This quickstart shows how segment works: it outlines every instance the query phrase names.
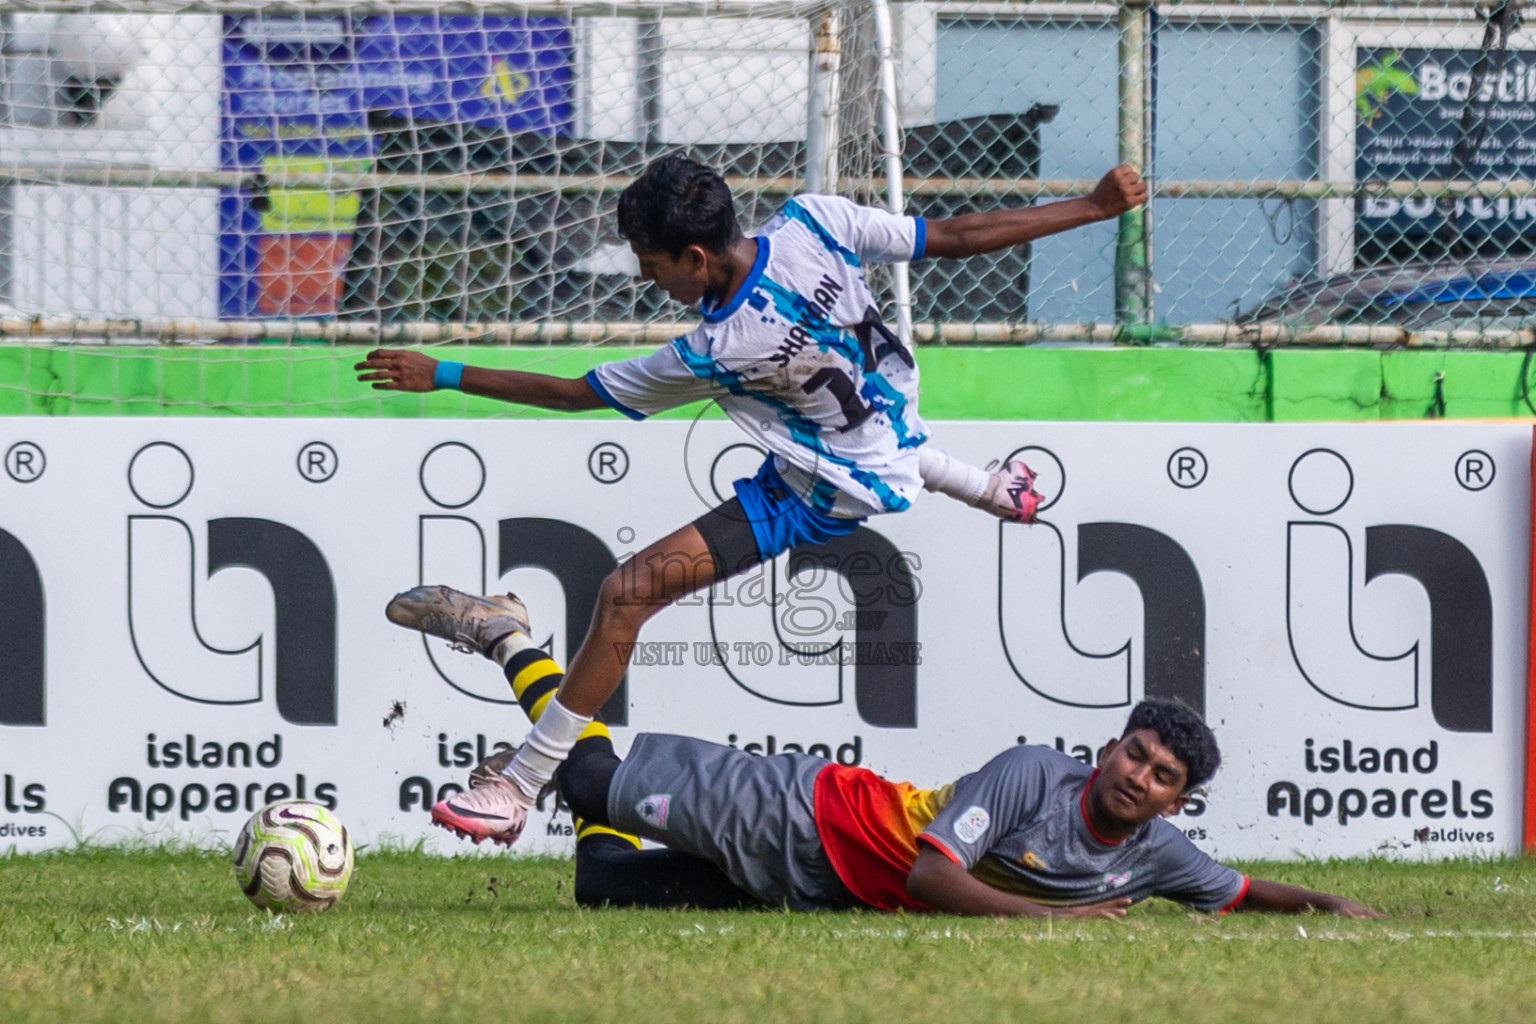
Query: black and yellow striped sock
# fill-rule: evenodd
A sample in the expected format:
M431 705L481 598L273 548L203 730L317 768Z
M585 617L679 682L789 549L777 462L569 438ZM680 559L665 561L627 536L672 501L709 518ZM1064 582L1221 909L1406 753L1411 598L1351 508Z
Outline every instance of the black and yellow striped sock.
M588 822L573 815L573 823L575 828L577 843L598 837L614 837L630 844L636 849L641 848L641 842L638 837L624 833L607 826Z
M564 676L557 663L542 648L530 647L515 654L503 668L516 698L531 722L536 723L554 696ZM628 842L638 849L642 844L637 837L620 832L607 826L587 822L573 816L578 842L591 836L602 835L615 836ZM579 735L577 743L593 738L611 739L607 725L597 717Z
M515 653L504 665L504 672L516 698L531 721L536 723L563 679L563 674L559 666L542 648L529 647Z

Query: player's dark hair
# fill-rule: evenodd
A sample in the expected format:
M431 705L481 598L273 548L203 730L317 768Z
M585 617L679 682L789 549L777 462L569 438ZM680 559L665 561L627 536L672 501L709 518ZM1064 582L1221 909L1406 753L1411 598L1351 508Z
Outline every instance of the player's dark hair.
M1187 775L1184 791L1189 791L1211 780L1220 766L1221 756L1214 734L1196 711L1179 701L1169 699L1149 698L1139 703L1131 713L1122 736L1141 729L1150 729L1158 735L1160 742L1185 764Z
M743 236L735 214L734 200L723 178L716 171L678 151L652 161L640 176L620 193L617 210L619 236L646 250L661 252L676 260L688 246L697 245L714 254L724 253Z

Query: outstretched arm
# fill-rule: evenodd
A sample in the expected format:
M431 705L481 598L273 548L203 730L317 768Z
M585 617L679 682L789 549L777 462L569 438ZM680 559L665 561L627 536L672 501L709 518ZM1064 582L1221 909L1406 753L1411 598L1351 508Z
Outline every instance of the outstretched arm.
M908 877L907 890L910 895L941 912L972 916L1017 916L1058 919L1091 917L1122 918L1130 904L1129 899L1117 899L1082 906L1066 907L1047 906L1001 891L974 878L967 871L930 845L923 844Z
M1001 209L926 221L926 242L923 255L930 257L963 257L999 250L1092 223L1111 219L1145 202L1148 195L1147 185L1129 165L1121 165L1108 172L1089 196L1023 208Z
M1252 879L1246 894L1233 910L1245 912L1296 913L1315 910L1351 918L1382 918L1384 914L1339 896L1312 891L1271 881Z
M482 367L464 366L458 389L472 394L535 407L560 411L576 411L608 407L584 377L571 379L513 370L496 370ZM435 391L434 377L439 361L420 352L409 350L379 349L371 352L355 366L360 381L371 382L374 389L413 392Z

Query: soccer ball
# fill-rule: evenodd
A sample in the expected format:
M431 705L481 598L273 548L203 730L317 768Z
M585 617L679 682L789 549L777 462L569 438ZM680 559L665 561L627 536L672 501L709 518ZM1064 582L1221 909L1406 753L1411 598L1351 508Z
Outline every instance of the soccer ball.
M333 906L345 892L354 866L354 850L345 828L329 810L319 804L302 800L282 800L263 807L243 827L236 842L233 856L236 879L245 895L258 907L277 912L320 912Z

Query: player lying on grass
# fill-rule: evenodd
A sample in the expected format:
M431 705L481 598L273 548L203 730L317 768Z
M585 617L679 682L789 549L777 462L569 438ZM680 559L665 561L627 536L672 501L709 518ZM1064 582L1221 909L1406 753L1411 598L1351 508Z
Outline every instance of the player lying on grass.
M605 725L594 721L554 776L577 822L576 894L581 903L712 908L762 904L808 910L862 907L1003 916L1120 917L1133 902L1157 895L1205 911L1329 912L1351 917L1383 916L1348 899L1244 876L1203 854L1169 820L1217 770L1221 759L1214 735L1194 710L1173 701L1145 700L1134 708L1120 737L1105 744L1095 771L1056 749L1016 745L952 784L928 791L800 752L760 756L685 736L637 734L626 759L617 758ZM526 608L511 596L458 602L461 612L428 630L498 659L519 703L536 723L561 683L559 667L528 636ZM490 757L470 775L470 793L499 784L511 751ZM640 850L636 835L662 843L665 850Z
M986 253L1117 215L1146 200L1146 186L1130 167L1115 168L1087 198L930 221L858 206L840 197L803 195L790 200L755 238L741 234L729 188L718 174L677 153L654 162L618 198L618 227L637 257L642 276L685 305L701 305L702 326L650 355L601 365L578 379L462 366L412 351L376 350L356 368L377 389L423 392L444 386L534 407L570 411L612 406L634 419L701 399L712 399L770 455L755 477L735 482L736 497L638 553L605 580L588 633L558 694L499 783L438 802L433 820L471 838L510 843L519 835L530 804L620 682L642 623L675 599L769 560L797 544L824 542L853 532L870 515L905 510L923 487L954 496L1008 519L1030 521L1039 500L1029 468L1016 461L989 475L925 444L928 432L918 414L918 371L912 355L882 323L865 277L865 264ZM410 626L446 610L404 600L392 606L391 619Z

